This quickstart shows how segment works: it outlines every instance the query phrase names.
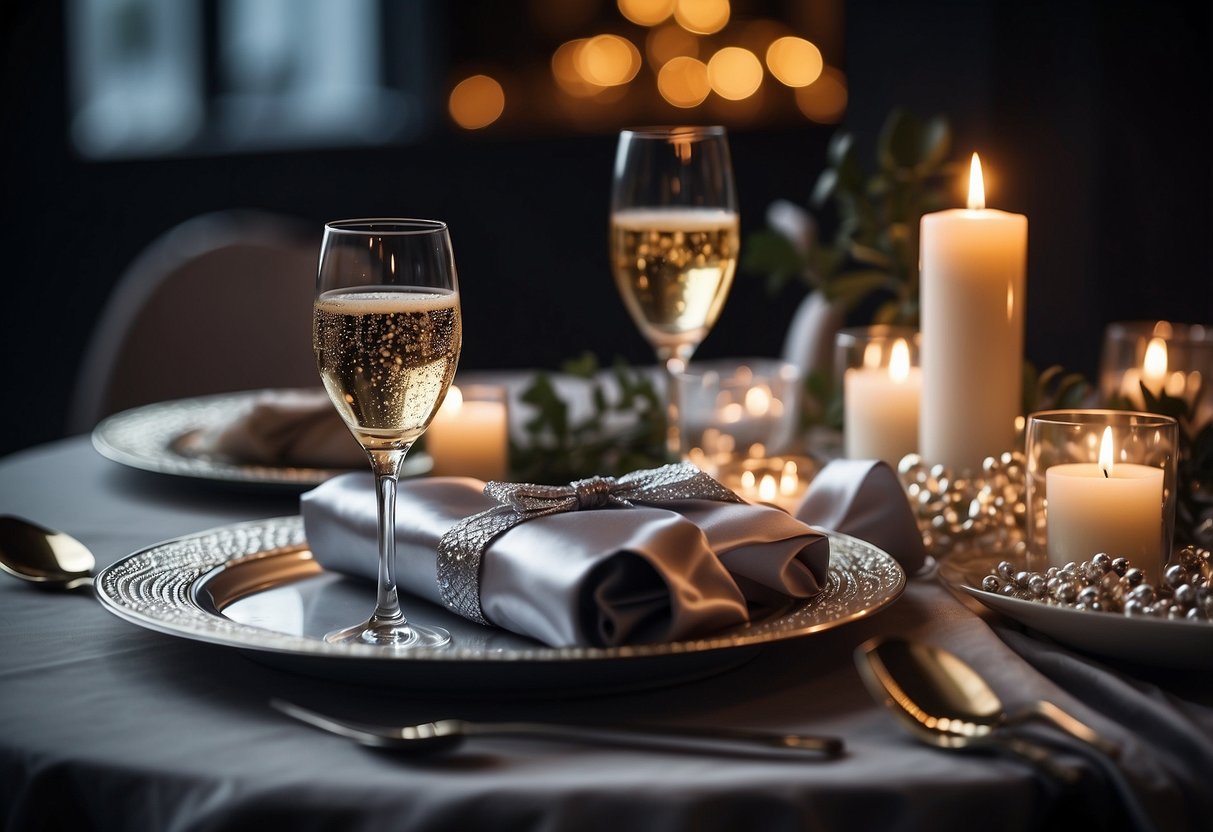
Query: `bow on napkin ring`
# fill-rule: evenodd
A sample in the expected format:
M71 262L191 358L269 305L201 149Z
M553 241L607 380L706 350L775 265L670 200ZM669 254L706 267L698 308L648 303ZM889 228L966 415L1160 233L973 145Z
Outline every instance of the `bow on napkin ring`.
M484 552L494 538L522 522L554 514L572 511L630 507L637 503L660 506L668 503L694 499L739 503L745 502L730 490L691 464L681 463L628 473L618 478L597 477L576 481L564 487L522 483L488 482L483 492L502 504L463 519L443 535L437 547L437 578L442 600L450 609L471 620L488 625L480 603L480 567Z

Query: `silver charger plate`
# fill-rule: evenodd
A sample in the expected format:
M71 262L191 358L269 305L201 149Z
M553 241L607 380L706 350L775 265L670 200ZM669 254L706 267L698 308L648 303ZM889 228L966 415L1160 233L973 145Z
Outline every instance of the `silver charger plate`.
M276 391L252 390L160 402L123 411L105 418L92 430L92 442L97 451L107 458L132 468L163 474L233 484L297 487L312 487L349 469L253 464L204 454L195 449L197 438L206 430L226 423L250 408L259 397ZM404 460L401 476L424 475L432 466L432 459L423 452L415 450Z
M875 613L897 600L905 586L905 573L888 554L856 538L830 533L831 557L827 586L816 598L799 600L763 619L694 640L600 648L557 648L493 627L481 626L414 597L404 599L405 612L414 623L443 626L453 634L453 644L447 648L392 651L367 645L325 642L323 634L366 618L374 602L373 586L324 571L308 550L300 516L240 523L180 538L133 553L99 572L93 585L105 609L142 627L182 638L239 649L257 661L301 673L351 681L400 686L419 691L524 691L548 695L570 692L598 693L668 684L721 672L750 659L765 644L824 631Z
M1060 643L1094 655L1148 666L1182 669L1213 669L1213 623L1131 617L1109 612L1091 612L1008 597L984 591L980 588L981 580L1006 556L974 552L962 552L950 556L941 562L938 575L947 584L983 605Z

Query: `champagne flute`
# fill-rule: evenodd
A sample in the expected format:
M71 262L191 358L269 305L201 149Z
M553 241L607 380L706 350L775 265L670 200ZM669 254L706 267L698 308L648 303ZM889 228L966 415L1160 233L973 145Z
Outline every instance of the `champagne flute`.
M610 245L614 279L629 313L667 371L667 455L674 460L682 455L676 378L717 320L734 279L739 247L739 221L726 130L720 126L642 128L622 131L618 141L611 200Z
M437 221L406 219L357 219L326 223L314 300L313 347L323 385L349 430L368 454L377 485L379 558L377 607L368 621L327 635L329 641L351 641L396 648L437 647L451 641L447 631L408 623L400 607L395 575L395 510L397 477L406 453L427 428L442 402L454 375L461 347L462 325L456 272L446 224Z

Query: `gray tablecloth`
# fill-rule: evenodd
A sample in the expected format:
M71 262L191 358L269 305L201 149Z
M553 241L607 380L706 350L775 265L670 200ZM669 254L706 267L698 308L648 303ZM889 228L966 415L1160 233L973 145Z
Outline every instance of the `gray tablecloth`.
M7 829L205 830L259 828L371 830L566 829L686 830L1143 828L1208 830L1213 819L1213 692L1207 682L1184 674L1116 665L1082 656L998 623L992 628L928 576L912 580L903 598L885 612L832 631L770 646L749 664L706 680L657 690L571 700L531 699L499 702L491 690L458 692L460 697L411 698L403 691L300 676L253 663L240 654L143 630L109 615L87 595L50 595L0 575L0 825ZM1009 705L1047 696L1125 746L1118 766L1102 763L1048 729L1035 733L1058 744L1060 760L1082 770L1081 782L1067 790L1015 758L948 752L919 745L863 690L850 656L857 645L880 632L932 639L979 666ZM211 486L128 470L98 457L83 437L16 454L0 462L0 512L22 514L79 536L105 564L156 541L236 521L295 513L298 495ZM378 754L281 717L266 704L275 695L347 716L402 721L444 716L646 720L839 734L849 752L839 761L780 760L550 745L512 740L475 740L450 756L408 761Z

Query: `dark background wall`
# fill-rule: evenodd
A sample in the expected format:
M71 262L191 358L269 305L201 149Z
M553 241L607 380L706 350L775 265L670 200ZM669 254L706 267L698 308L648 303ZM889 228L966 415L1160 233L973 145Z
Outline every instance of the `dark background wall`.
M438 216L450 222L463 285L467 335L463 368L551 367L584 349L641 362L651 357L615 295L605 258L606 209L615 134L462 134L443 127L415 144L392 147L99 162L81 160L68 144L63 4L31 1L4 4L0 200L4 299L0 306L0 340L6 391L0 415L0 453L60 436L80 357L96 313L125 267L147 242L181 221L205 212L236 207L265 209L297 216L316 225L334 217L384 214ZM1094 373L1103 325L1112 320L1151 318L1213 322L1213 65L1213 25L1209 5L1174 0L1058 3L853 0L845 4L845 55L851 102L844 124L869 141L891 107L950 115L957 129L957 154L978 150L995 172L990 205L1027 214L1030 220L1028 358ZM808 125L730 131L745 233L761 228L765 206L778 197L804 202L820 167L831 128ZM772 298L758 279L740 279L701 356L776 355L799 295L794 288ZM459 42L458 13L443 28L447 41Z

